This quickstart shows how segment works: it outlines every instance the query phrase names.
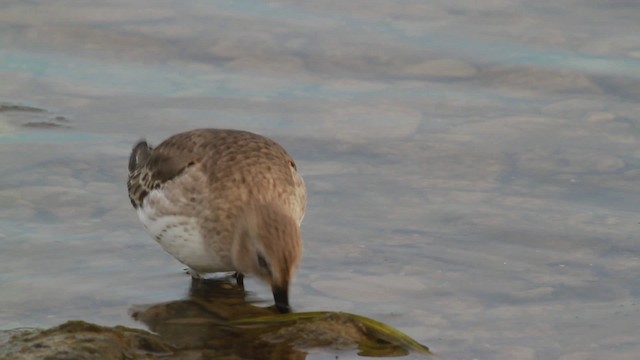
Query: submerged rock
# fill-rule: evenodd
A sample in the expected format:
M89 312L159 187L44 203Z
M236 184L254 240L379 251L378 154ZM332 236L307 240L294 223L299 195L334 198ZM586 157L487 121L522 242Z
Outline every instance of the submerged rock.
M358 355L375 357L388 356L401 356L408 355L410 351L426 355L431 355L429 348L419 343L400 331L380 322L362 316L340 312L307 312L301 313L281 314L251 319L240 320L229 322L229 326L253 328L258 335L257 337L272 343L287 343L296 348L304 349L323 348L340 351L345 350L358 349Z
M100 326L82 321L70 321L58 326L47 330L35 329L24 329L7 331L0 338L0 360L40 360L74 359L78 360L109 359L151 359L156 357L169 355L174 353L174 349L159 337L146 331L119 326L113 328Z

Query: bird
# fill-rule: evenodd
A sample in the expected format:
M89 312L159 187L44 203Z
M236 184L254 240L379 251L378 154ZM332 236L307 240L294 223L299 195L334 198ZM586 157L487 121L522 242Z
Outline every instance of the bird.
M131 151L128 167L129 172L127 184L129 198L147 233L157 241L164 250L188 267L188 271L194 279L202 278L205 274L221 272L235 272L238 285L243 286L244 274L255 276L270 285L277 310L282 313L290 312L289 287L301 260L303 243L300 228L307 202L307 193L304 181L293 159L281 145L267 137L243 130L206 128L192 130L172 135L154 148L141 138Z

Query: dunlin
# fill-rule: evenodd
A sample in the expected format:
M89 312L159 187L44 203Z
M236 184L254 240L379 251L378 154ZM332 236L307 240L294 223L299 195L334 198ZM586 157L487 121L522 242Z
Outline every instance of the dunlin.
M268 138L247 131L212 129L199 129L173 135L154 148L143 139L135 145L130 156L128 186L130 200L146 230L165 250L188 267L192 277L197 278L207 273L235 271L240 285L245 274L253 275L267 282L271 287L276 306L280 312L289 312L288 288L300 260L302 248L300 227L306 204L306 192L304 183L291 156L279 144Z

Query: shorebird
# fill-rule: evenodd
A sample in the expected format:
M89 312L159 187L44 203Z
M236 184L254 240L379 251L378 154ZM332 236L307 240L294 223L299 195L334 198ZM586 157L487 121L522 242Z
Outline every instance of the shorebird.
M208 273L235 271L239 286L243 284L243 274L256 276L268 283L271 287L277 309L281 312L290 312L288 289L301 258L302 244L300 225L304 215L307 197L304 182L297 170L295 162L282 146L269 138L246 131L215 129L198 129L171 136L154 148L143 139L132 148L129 164L128 191L130 200L146 230L165 250L188 267L192 278L198 278Z

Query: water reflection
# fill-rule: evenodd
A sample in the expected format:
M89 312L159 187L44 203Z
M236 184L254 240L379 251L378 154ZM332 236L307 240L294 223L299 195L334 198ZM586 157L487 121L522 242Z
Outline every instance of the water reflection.
M205 357L230 356L251 359L306 359L309 349L321 349L325 351L340 352L357 350L359 355L376 357L385 356L401 356L409 354L410 350L423 354L430 354L429 349L391 327L371 319L345 313L322 312L279 314L273 306L266 308L257 306L247 298L247 293L240 287L224 279L193 279L187 299L143 306L135 306L130 313L133 318L147 325L150 330L158 334L166 341L177 348L180 356L201 356Z

